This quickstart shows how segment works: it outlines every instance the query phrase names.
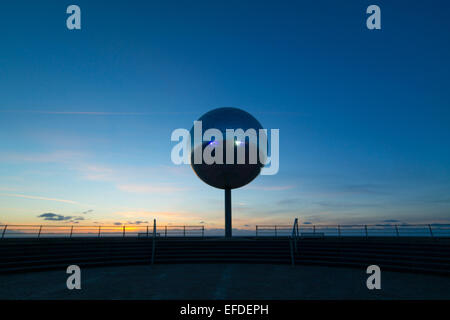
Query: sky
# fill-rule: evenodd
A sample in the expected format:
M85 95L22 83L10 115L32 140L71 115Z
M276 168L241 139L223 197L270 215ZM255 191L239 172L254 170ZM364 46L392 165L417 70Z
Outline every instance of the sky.
M449 4L445 1L154 1L19 1L3 3L0 12L0 224L147 224L157 219L158 224L180 224L203 225L207 228L224 228L223 191L208 186L196 177L189 165L176 166L171 162L170 153L175 144L169 137L176 128L190 129L194 121L209 110L220 107L238 107L253 114L266 129L280 129L280 169L276 175L258 177L248 185L233 191L233 227L252 230L257 224L292 224L295 217L305 224L450 223L450 31ZM376 3L381 9L381 30L367 30L366 25L366 7ZM81 30L67 30L66 7L76 3L81 9Z

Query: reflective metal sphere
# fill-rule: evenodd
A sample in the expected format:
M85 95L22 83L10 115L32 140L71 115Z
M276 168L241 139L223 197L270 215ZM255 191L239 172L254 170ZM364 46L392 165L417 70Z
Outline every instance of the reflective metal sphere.
M265 153L260 152L260 134L259 129L262 129L261 124L250 114L238 108L219 108L208 112L201 117L198 121L202 121L202 137L195 141L194 136L194 126L191 130L191 165L194 171L201 180L214 187L222 189L232 189L241 187L249 183L259 175L267 156ZM256 130L256 145L252 144L247 136L243 142L236 139L232 142L234 147L234 160L233 164L226 164L226 129L241 129L245 132L248 128ZM206 147L213 146L222 148L223 152L222 158L223 158L222 164L206 164L204 160L199 164L194 164L194 154L200 147L202 156ZM212 128L217 129L222 133L222 139L215 139L215 137L208 141L202 141L205 131ZM239 164L237 158L239 148L245 148L245 164ZM250 151L253 147L256 149L257 158L256 163L250 163ZM211 154L215 156L215 150Z

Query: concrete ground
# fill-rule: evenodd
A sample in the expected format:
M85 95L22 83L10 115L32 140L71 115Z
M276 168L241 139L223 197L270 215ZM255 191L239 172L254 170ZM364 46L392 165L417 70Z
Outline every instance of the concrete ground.
M431 275L382 271L381 280L381 290L368 290L366 286L367 275L365 270L329 267L258 264L175 264L173 265L150 265L89 268L81 269L81 290L68 290L66 286L67 273L62 270L0 275L0 299L450 299L450 277Z

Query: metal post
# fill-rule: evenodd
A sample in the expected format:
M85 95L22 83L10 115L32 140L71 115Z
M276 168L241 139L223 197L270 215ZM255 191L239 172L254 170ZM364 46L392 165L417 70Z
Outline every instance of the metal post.
M184 227L183 225L183 235L185 238L186 234L185 225Z
M125 237L125 224L123 227L123 237Z
M313 229L313 234L317 233L316 232L316 227L314 224Z
M294 242L294 246L295 252L298 252L297 243L297 232L298 222L298 218L295 218L294 223L293 231L292 234L292 238Z
M432 229L431 224L428 224L429 229L431 237L433 238L434 237Z
M397 237L399 237L399 234L398 225L395 225L395 228Z
M202 239L204 236L204 226L202 226Z
M225 189L225 237L227 238L231 238L232 236L232 219L231 194L231 189Z
M148 238L149 233L148 224L146 227L146 237Z
M256 226L256 237L258 237L258 226Z
M167 226L165 226L165 237L167 237Z
M40 237L41 232L42 228L42 224L39 229L38 236L39 239Z
M297 219L296 230L296 235L298 239L299 233L298 220Z
M101 230L101 226L99 226L98 235L99 238L100 236Z
M275 224L275 237L277 237L277 226Z
M71 238L72 238L73 230L73 226L71 226L70 237Z
M154 219L153 234L152 247L152 251L151 264L154 264L155 254L155 248L156 232L156 219Z
M2 233L2 240L4 237L6 232L7 226L6 224L5 226Z

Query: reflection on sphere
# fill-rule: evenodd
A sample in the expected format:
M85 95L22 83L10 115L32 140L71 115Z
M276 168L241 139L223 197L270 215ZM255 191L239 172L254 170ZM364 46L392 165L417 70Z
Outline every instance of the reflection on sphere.
M223 140L214 138L210 141L202 141L202 143L195 144L194 135L194 126L191 130L191 165L194 171L201 180L214 187L222 189L232 189L242 187L250 182L258 176L264 163L266 158L264 153L260 159L259 141L258 138L259 130L263 128L260 123L250 114L240 109L234 108L219 108L210 111L203 115L198 121L202 121L202 138L197 139L201 141L206 130L213 128L221 131ZM234 159L233 164L226 164L226 129L243 129L244 133L247 129L255 129L257 136L256 145L250 146L250 140L247 136L245 141L236 140L233 142L234 154ZM194 156L195 150L201 149L202 157L204 149L212 146L217 147L221 147L223 151L222 158L222 164L206 164L204 160L199 164L194 164ZM238 149L245 148L245 164L237 164ZM249 153L251 147L255 148L257 156L255 164L251 164ZM211 156L215 156L214 150Z

